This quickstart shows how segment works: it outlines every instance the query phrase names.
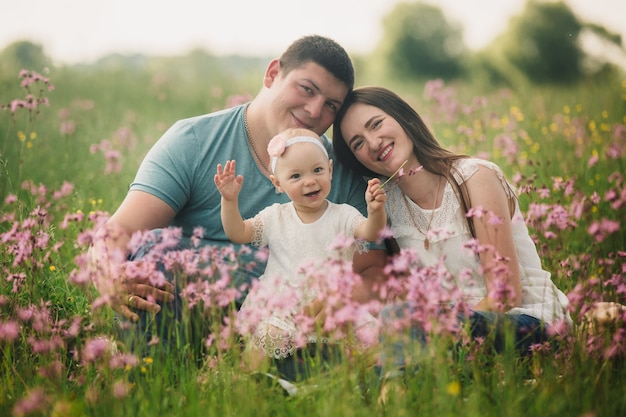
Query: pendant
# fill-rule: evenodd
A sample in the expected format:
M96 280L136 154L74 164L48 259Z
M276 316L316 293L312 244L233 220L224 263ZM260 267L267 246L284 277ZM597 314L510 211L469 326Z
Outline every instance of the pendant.
M427 238L425 238L424 243L424 248L425 250L429 250L429 239Z

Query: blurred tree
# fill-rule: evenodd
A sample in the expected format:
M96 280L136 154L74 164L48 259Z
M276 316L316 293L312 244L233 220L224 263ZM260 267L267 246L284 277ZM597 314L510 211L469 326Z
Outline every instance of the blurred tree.
M0 74L3 78L10 77L17 77L18 72L22 69L32 70L42 74L45 69L51 65L51 60L45 54L42 46L29 41L24 40L15 42L7 46L0 54Z
M531 0L526 5L524 12L520 16L512 18L509 31L505 35L503 44L505 57L532 81L539 82L570 82L578 79L582 76L581 66L583 53L579 45L579 36L582 25L567 5L561 2L557 3L548 3Z
M496 79L505 79L514 84L523 79L537 83L572 83L603 67L596 62L589 66L591 59L583 48L581 37L585 32L591 33L609 43L621 46L621 39L619 35L612 34L600 26L582 22L565 3L529 0L521 14L512 18L508 30L478 55L481 64L487 67L482 69L494 75Z
M435 6L419 3L400 3L383 19L383 37L379 47L380 55L385 62L385 66L390 75L405 78L412 78L419 77L452 79L462 74L462 58L467 49L462 41L462 32L460 26L449 23L440 9Z
M603 27L593 23L586 23L577 18L569 7L562 2L529 0L521 14L511 19L508 29L487 47L473 55L468 61L467 67L472 79L487 85L498 85L505 84L523 89L527 83L556 83L565 84L574 82L589 76L605 76L619 73L619 68L609 61L626 56L620 35L609 32ZM593 40L593 44L586 41Z

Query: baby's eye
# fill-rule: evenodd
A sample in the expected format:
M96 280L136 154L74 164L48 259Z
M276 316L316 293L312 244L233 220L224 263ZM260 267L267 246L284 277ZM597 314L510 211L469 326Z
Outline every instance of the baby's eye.
M296 179L300 178L300 174L292 174L290 178L292 179Z

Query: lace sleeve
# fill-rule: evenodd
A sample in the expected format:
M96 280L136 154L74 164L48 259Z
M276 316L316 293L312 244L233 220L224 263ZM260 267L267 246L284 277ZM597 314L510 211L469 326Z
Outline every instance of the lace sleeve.
M359 254L368 252L368 242L357 238L355 238L355 248ZM361 215L354 217L351 224L351 231L350 229L351 236L355 236L356 229L361 222L366 219Z
M468 159L462 159L457 162L455 166L457 170L453 170L453 175L456 181L460 184L466 181L477 172L480 166L486 167L492 170L498 177L506 193L508 198L516 198L516 192L514 188L506 179L500 167L494 163L489 161L475 158L470 158Z
M251 245L260 247L264 245L263 232L263 221L260 215L256 215L252 220L254 231L253 238L251 242Z

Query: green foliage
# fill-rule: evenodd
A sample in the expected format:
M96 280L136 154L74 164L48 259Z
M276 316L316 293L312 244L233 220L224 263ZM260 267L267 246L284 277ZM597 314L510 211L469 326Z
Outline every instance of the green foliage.
M21 69L26 68L38 72L43 73L45 68L51 66L51 60L45 54L42 46L26 40L22 40L13 43L5 48L0 54L0 74L5 75L17 74Z
M562 3L546 3L534 1L529 1L521 15L512 19L509 30L503 44L504 56L533 82L569 82L579 80L582 75L581 60L583 56L579 37L582 25L566 4Z
M483 50L471 52L463 45L461 27L449 22L438 7L418 2L399 3L383 20L383 37L371 59L360 57L358 66L366 79L380 80L392 77L401 81L440 78L447 80L459 79L470 80L486 88L499 87L513 87L523 91L529 84L574 83L586 78L601 79L623 71L608 54L626 56L620 35L611 32L598 24L586 22L574 14L564 2L552 2L537 0L528 0L523 11L512 18L506 31ZM607 51L603 56L595 50L585 49L586 41L590 36Z
M437 77L448 79L458 77L462 72L462 59L466 51L462 41L461 29L447 21L441 10L437 7L417 2L419 3L399 3L383 20L384 35L381 44L382 53L380 58L387 63L387 69L392 76L398 76L404 78L417 78L428 79Z
M544 84L552 83L569 84L591 77L602 78L611 67L604 58L593 57L583 47L583 34L592 33L603 41L619 47L621 43L619 35L612 34L598 24L584 23L564 2L549 2L529 0L521 14L511 18L507 31L494 40L488 47L476 54L472 62L472 73L479 78L483 77L522 89L530 82Z

